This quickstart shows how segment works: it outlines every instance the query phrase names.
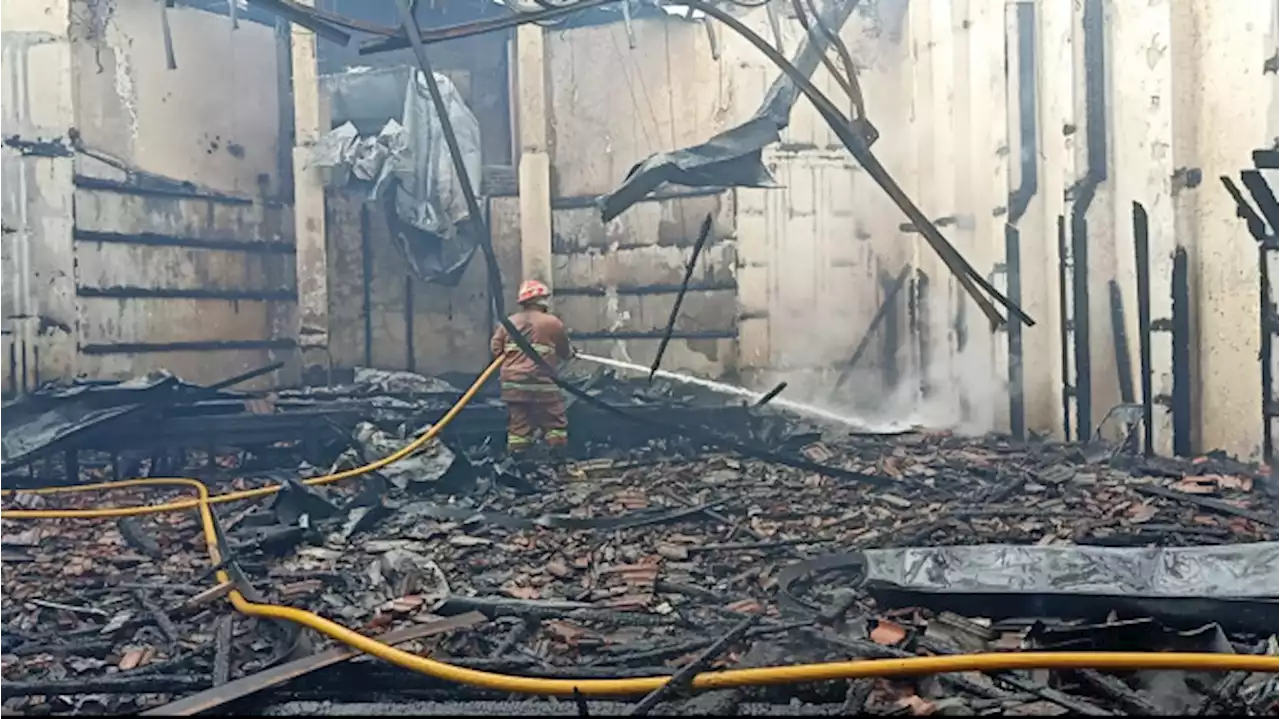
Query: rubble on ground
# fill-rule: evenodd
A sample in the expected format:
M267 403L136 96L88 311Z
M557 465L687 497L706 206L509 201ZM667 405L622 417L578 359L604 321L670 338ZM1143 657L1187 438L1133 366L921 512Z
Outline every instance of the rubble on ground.
M458 445L432 444L422 457L358 479L308 487L296 479L371 461L404 443L372 424L350 425L356 436L321 468L294 454L289 465L240 477L256 458L243 451L206 456L202 473L214 494L283 481L287 487L272 498L216 506L234 583L250 599L306 609L364 634L400 637L405 651L469 667L533 676L580 678L674 674L749 616L741 640L707 661L711 668L1034 648L1275 653L1275 593L1256 601L1270 610L1270 623L1219 607L1210 593L1193 607L1154 617L1097 609L1098 616L1045 616L1021 611L1044 605L933 601L908 592L895 598L860 583L858 566L813 563L813 571L796 572L807 560L878 548L983 545L1126 547L1228 546L1276 540L1277 503L1270 471L1216 456L1179 460L1132 456L1110 447L963 437L924 431L890 436L843 436L791 426L767 439L800 455L847 471L836 477L713 452L665 459L660 443L625 457L578 460L553 477L528 474ZM333 641L317 632L238 614L213 573L196 512L182 511L121 520L3 521L3 669L5 710L26 713L120 713L152 708L240 677L261 677L260 683L217 702L220 709L300 716L324 701L333 714L416 707L415 713L473 713L510 697L430 679L369 658L319 660L288 682L264 676L264 669L333 649ZM665 700L660 713L1086 714L1276 712L1276 675L1170 672L1030 671L717 691ZM6 498L5 508L127 506L190 498L190 489L133 488L53 497L23 493ZM578 713L574 701L536 699L509 704L528 715ZM379 377L381 387L438 389L396 376ZM591 713L626 713L629 703L592 702ZM106 474L85 463L82 480Z

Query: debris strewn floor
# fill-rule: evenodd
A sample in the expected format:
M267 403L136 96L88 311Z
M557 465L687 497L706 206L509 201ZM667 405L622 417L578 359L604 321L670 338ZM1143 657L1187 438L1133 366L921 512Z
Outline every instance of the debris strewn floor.
M273 499L217 507L232 557L256 599L304 608L369 635L396 636L399 648L473 668L546 677L624 677L674 673L748 616L757 618L740 640L710 661L714 668L1028 648L1275 653L1274 628L1215 606L1213 597L1163 616L1133 616L1093 605L1074 616L1035 614L1036 602L927 602L861 585L857 565L795 574L800 561L856 550L982 544L1130 547L1227 545L1275 541L1277 505L1269 472L1222 458L1146 459L1103 447L964 438L925 432L890 437L824 436L791 429L792 452L857 473L838 478L719 454L665 461L654 456L577 461L553 476L533 475L438 444L412 466L322 487L292 485ZM3 521L4 707L22 713L118 713L150 708L247 676L214 704L223 710L262 711L272 715L393 713L577 715L573 700L519 700L436 681L369 658L309 659L332 644L318 633L235 614L214 580L195 514L189 511L119 520ZM1036 671L957 675L675 695L653 713L1106 714L1276 712L1276 677L1177 672ZM234 479L251 457L216 452L204 473L215 494L320 471L295 457L280 470ZM130 505L186 498L181 492L137 489L81 495L11 497L7 507ZM398 445L395 438L368 424L336 466L357 464ZM304 668L289 682L263 672L289 660ZM630 703L589 703L591 714L626 713ZM1275 621L1275 595L1256 599Z

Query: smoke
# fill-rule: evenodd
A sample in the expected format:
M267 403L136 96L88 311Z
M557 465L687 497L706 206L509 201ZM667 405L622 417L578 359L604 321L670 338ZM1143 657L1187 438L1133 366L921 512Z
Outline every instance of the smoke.
M1001 428L1001 408L1007 401L1007 385L995 363L999 336L989 332L984 324L970 330L962 348L953 320L955 313L954 301L971 302L967 295L933 291L921 299L929 325L923 334L929 345L921 347L921 333L907 322L907 289L896 298L903 308L881 325L858 366L850 373L838 393L834 390L845 359L830 362L831 355L848 357L853 348L842 344L837 352L828 338L812 326L795 328L790 334L807 336L791 342L780 363L793 369L764 370L754 377L753 389L764 392L784 381L788 384L781 396L849 419L874 431L895 431L911 425L975 436ZM825 359L825 368L813 368Z

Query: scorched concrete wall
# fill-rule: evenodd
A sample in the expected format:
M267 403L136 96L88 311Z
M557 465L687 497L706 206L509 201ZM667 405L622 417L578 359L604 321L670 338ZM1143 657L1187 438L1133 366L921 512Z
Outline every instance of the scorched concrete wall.
M292 235L289 209L265 198L280 188L278 43L274 28L241 18L237 29L226 16L180 6L165 10L173 47L173 66L167 61L160 6L147 0L116 0L105 2L45 0L4 4L4 272L5 390L29 390L44 381L74 376L127 377L162 368L199 382L217 381L280 358L288 363L283 376L258 378L259 385L288 378L292 370L294 291Z
M0 80L3 84L3 133L6 138L28 139L34 146L7 141L3 148L3 236L2 240L4 373L6 390L30 386L43 377L67 376L73 373L75 350L73 331L76 321L73 278L70 270L74 160L63 144L75 122L71 68L73 49L68 35L69 1L0 4L0 36L3 52ZM46 152L39 144L46 140L52 141Z
M701 142L729 119L728 89L733 67L713 59L704 28L696 23L639 18L631 27L635 50L624 24L615 23L548 32L545 40L552 219L551 264L556 303L583 351L649 365L656 353L703 220L710 214L714 222L681 309L662 365L666 368L717 376L737 373L739 320L736 304L738 245L734 232L734 192L685 192L681 188L636 205L606 227L591 199L615 188L636 161L652 153Z
M276 33L273 27L242 19L235 29L229 17L178 5L166 11L172 39L174 67L168 67L159 10L147 0L74 1L71 18L77 126L85 146L137 169L191 182L203 188L245 195L258 194L264 185L271 191L279 184L280 99Z
M455 287L422 282L407 271L402 249L396 246L388 230L384 206L380 203L365 204L360 196L332 189L326 193L329 263L330 352L335 367L369 366L385 369L405 369L431 374L451 372L478 373L487 364L492 322L484 256L477 252ZM508 307L513 303L519 268L518 213L514 196L491 199L490 214L495 250L509 294Z

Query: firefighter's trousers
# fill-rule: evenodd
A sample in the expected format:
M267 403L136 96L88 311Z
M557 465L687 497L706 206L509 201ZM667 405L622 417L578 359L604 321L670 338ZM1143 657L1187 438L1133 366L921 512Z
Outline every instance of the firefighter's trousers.
M549 389L521 389L504 387L502 395L508 407L508 423L507 450L509 454L517 454L533 448L540 430L547 446L556 451L567 445L568 427L566 407L558 387L553 384L548 384Z

